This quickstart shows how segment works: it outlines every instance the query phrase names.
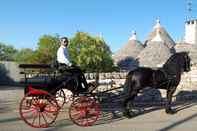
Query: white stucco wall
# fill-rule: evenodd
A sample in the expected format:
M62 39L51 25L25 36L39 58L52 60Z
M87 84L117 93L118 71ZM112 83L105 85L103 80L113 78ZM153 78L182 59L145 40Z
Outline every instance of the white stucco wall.
M190 20L192 21L187 21L185 24L185 38L184 39L186 43L193 44L197 44L197 20Z

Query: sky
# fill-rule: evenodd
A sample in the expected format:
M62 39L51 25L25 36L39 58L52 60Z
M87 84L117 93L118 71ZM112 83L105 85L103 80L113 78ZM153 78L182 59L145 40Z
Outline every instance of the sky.
M23 48L29 48L36 49L39 38L43 35L53 35L58 34L61 36L73 37L77 31L83 31L95 36L100 34L110 47L113 53L115 52L125 44L131 36L133 30L136 30L138 39L143 42L146 37L152 30L157 18L160 18L161 24L167 31L175 41L180 40L184 35L184 24L187 16L197 17L197 10L194 8L197 7L197 2L193 1L193 12L188 14L187 7L187 0L0 0L0 42L11 45L18 49Z

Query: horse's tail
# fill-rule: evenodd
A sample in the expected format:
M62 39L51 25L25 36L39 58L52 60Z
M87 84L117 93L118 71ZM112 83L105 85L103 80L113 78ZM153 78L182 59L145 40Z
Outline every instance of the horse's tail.
M133 99L135 96L136 95L132 95L134 89L135 83L135 81L133 79L133 75L134 75L132 71L131 72L130 71L126 77L126 79L124 85L124 91L126 98L123 103L123 107L126 109L127 109L127 105L129 101Z

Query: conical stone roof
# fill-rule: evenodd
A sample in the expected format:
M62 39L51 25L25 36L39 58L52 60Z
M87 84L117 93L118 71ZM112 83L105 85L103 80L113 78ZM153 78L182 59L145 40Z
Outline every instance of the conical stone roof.
M159 31L161 35L162 40L164 41L168 48L173 48L175 45L175 43L168 33L165 29L165 28L161 26L160 21L158 18L156 24L153 28L153 31L149 33L146 39L145 40L144 45L147 45L154 37L155 39L155 37L157 33L157 31Z
M138 55L143 49L144 47L141 42L137 40L136 36L136 32L133 32L133 34L127 43L120 49L115 53L113 57L115 62L121 69L126 70L130 70L133 66L137 66L139 64L135 62L137 61L135 60Z
M162 66L169 58L175 51L169 48L167 44L163 38L161 32L160 34L160 30L157 30L157 31L154 38L153 37L151 41L148 41L147 45L143 51L142 50L138 56L139 62L140 67L141 66L150 67L154 68L155 67L162 67Z

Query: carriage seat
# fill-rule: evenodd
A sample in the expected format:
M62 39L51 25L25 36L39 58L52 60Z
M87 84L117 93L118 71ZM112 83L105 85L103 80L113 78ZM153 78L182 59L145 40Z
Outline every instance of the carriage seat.
M26 78L21 78L20 81L21 84L34 84L32 85L36 84L34 85L39 84L46 84L50 83L53 79L54 78L43 76L45 77L41 76L40 77L38 76L30 78L28 78L24 79Z
M63 75L68 75L66 76L73 75L72 73L68 71L71 67L72 69L72 67L67 66L63 64L58 63L58 62L56 59L55 62L54 60L50 66L52 66L50 67L54 69Z
M29 87L31 87L35 89L40 90L46 91L52 93L52 92L55 93L55 91L60 90L58 89L63 88L62 79L59 79L52 77L53 78L49 77L35 77L33 78L27 78L26 80L24 79L21 80L21 83L25 85L26 85L25 88L25 93L26 95L29 91Z

